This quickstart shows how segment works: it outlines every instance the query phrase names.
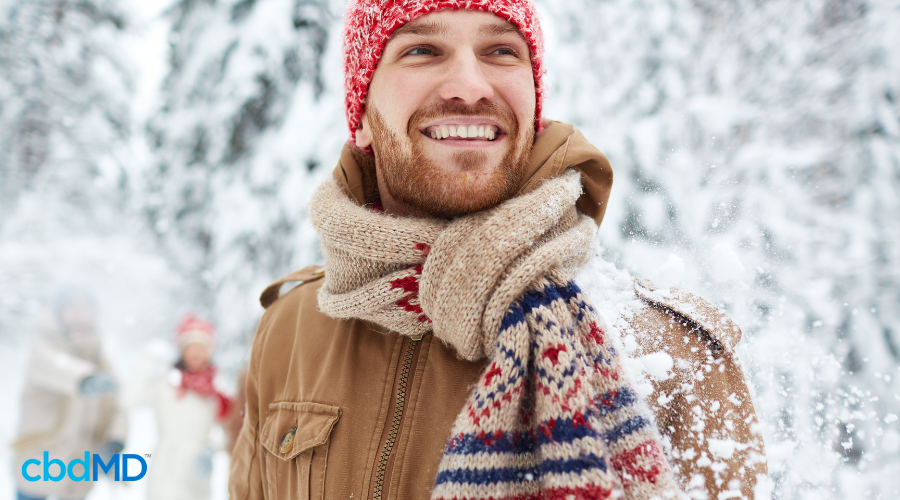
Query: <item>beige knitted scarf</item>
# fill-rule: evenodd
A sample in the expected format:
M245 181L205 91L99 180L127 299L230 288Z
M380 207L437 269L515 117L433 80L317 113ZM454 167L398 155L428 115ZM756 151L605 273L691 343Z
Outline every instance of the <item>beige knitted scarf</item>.
M432 498L532 498L521 493L549 498L613 498L624 493L627 499L677 494L677 485L661 449L655 425L631 388L599 318L570 277L592 254L596 222L577 211L575 204L582 191L580 173L570 170L529 192L487 210L448 221L392 216L355 204L332 179L318 187L310 204L310 218L322 240L327 272L318 297L320 311L334 318L362 318L386 329L413 337L431 332L467 360L492 360L456 421L440 467Z
M571 171L561 177L548 181L536 191L510 200L496 208L451 221L388 216L357 205L344 194L335 181L326 181L314 194L310 207L310 219L322 239L327 271L324 285L319 293L319 307L325 314L337 318L362 318L405 335L416 335L431 331L440 339L454 347L463 359L474 360L490 355L501 318L507 306L533 282L553 267L579 268L590 255L592 238L597 225L589 218L578 213L574 204L582 190L578 173ZM410 298L409 307L399 308L395 305L409 295L408 290L391 282L415 276L419 284L419 297Z

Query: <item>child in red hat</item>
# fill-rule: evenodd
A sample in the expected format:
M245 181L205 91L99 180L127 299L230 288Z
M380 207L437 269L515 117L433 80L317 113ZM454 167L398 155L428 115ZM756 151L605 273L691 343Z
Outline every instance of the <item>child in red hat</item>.
M189 314L182 321L176 330L175 343L179 351L178 361L161 370L159 361L146 361L129 390L130 405L149 404L154 407L158 430L158 445L152 456L152 461L148 476L148 499L153 500L201 500L209 498L213 450L223 447L224 443L214 441L223 441L222 434L217 428L228 415L232 401L218 386L216 379L217 368L211 361L215 345L215 326L210 322Z

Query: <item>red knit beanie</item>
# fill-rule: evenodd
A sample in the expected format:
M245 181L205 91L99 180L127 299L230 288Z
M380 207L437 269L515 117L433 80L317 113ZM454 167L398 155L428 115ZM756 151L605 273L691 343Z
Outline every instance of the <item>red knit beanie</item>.
M191 343L201 343L211 350L215 347L215 327L211 322L201 319L192 314L187 314L180 324L176 336L176 343L180 349Z
M345 105L351 140L355 140L355 135L359 126L370 82L387 43L394 31L405 24L432 12L453 9L479 10L492 13L508 21L522 33L530 47L536 95L535 126L539 133L543 91L542 78L543 36L535 8L531 0L350 0L346 16L343 39L345 82Z

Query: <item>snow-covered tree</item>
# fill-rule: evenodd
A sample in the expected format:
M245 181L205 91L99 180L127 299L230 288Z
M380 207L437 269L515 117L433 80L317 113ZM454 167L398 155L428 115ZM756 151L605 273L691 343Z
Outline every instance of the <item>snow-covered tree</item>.
M548 64L553 86L547 113L576 123L611 159L617 175L611 207L600 236L610 256L637 274L698 292L722 305L744 329L744 364L757 391L756 404L762 417L777 498L895 497L900 483L884 481L898 469L897 369L900 364L900 156L900 12L895 3L871 1L730 2L674 0L665 2L621 1L544 2L550 35Z
M311 229L304 224L306 201L311 190L326 169L316 169L323 161L335 162L343 140L339 66L322 69L327 51L338 58L341 5L331 5L327 0L218 1L180 0L166 11L171 22L170 72L165 82L160 110L147 126L156 156L154 168L145 176L145 213L171 258L192 281L204 302L200 305L217 320L238 356L244 353L260 312L256 297L267 283L297 267L315 262L317 250Z
M38 188L43 183L54 183L65 197L89 197L91 193L84 189L92 180L101 179L113 183L121 182L121 173L115 149L130 133L129 96L132 84L129 71L123 65L116 41L126 27L126 18L115 2L108 0L82 0L76 1L36 0L4 4L0 14L0 223L11 212L18 194L25 190Z
M77 254L67 237L84 238L101 228L121 230L122 224L114 222L123 205L127 182L123 155L131 130L130 105L132 74L118 43L128 28L127 16L114 0L38 0L0 3L0 286L6 291L0 295L0 332L18 338L32 325L38 309L45 305L62 278L60 253Z

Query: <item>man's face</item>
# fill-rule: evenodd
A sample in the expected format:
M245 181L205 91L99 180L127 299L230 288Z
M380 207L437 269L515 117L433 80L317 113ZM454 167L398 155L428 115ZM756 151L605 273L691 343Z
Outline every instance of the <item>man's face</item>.
M514 26L493 14L478 11L450 10L427 15L398 29L389 41L370 84L362 129L357 131L357 147L371 146L375 154L378 183L385 210L413 215L450 217L490 208L513 196L518 188L527 163L534 137L535 89L528 44Z

